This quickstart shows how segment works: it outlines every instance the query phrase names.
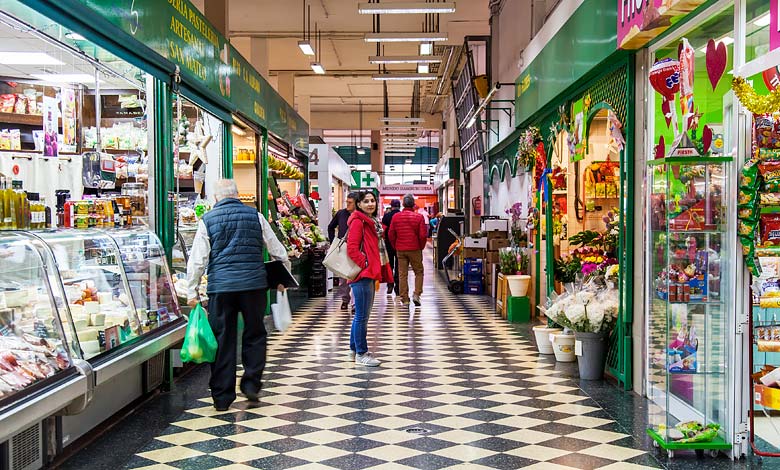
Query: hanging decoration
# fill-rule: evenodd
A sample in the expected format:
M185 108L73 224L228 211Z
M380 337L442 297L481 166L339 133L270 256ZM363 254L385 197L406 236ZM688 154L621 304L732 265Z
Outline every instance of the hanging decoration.
M608 117L610 128L610 135L612 140L611 145L613 142L619 152L623 150L625 145L625 138L623 134L623 126L615 114L609 110Z
M714 39L710 39L707 44L706 51L706 68L710 82L714 91L716 88L725 71L728 61L728 57L726 45L722 42L715 43Z
M763 114L772 113L780 111L780 88L776 88L770 92L770 94L765 96L759 95L751 85L742 77L735 76L732 81L732 88L737 97L742 104L747 109L754 114Z
M538 153L536 143L542 139L541 134L538 128L532 126L525 130L520 136L516 158L519 167L530 171L538 161Z
M683 131L684 135L690 129L691 119L691 115L695 114L694 95L695 63L695 51L686 38L683 37L679 54L679 64L680 94L679 98L682 114L684 127Z
M547 166L547 157L544 144L540 139L536 146L536 154L535 177L536 187L539 188L543 178L548 179L547 184L545 184L545 189L549 184L549 175L552 171Z

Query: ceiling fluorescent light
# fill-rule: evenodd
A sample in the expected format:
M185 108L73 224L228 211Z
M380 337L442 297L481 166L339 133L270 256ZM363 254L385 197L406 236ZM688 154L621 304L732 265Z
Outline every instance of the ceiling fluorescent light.
M412 164L413 162L414 161L410 158L409 158L405 160L405 163L408 164Z
M442 62L442 57L429 55L418 55L416 56L373 56L369 57L369 62L372 64L408 64L431 63L438 63Z
M730 36L726 36L715 41L716 44L722 43L725 46L727 46L734 43L734 39ZM706 54L707 49L706 45L699 49L699 52L702 53Z
M302 41L298 41L298 46L305 55L310 56L314 56L315 52L313 47L311 43L307 40L300 40Z
M362 147L361 147L357 149L357 154L361 155L365 155L366 153L366 149Z
M420 44L419 51L420 49L420 55L427 56L432 55L433 51L433 44L429 42L425 42Z
M359 14L440 14L453 13L457 10L454 2L433 3L419 2L398 2L382 4L376 3L360 3L358 7Z
M381 74L376 74L372 75L372 80L387 81L412 81L435 80L439 77L437 74L430 73L426 74L416 73L385 73Z
M427 74L430 72L429 65L426 63L422 63L417 65L417 72L420 74Z
M321 63L315 62L311 62L310 66L315 73L316 74L321 75L325 74L325 70Z
M394 117L389 117L385 116L380 118L380 121L385 122L390 122L413 123L420 123L425 120L422 118L410 118L406 117L402 118Z
M234 125L232 125L231 128L231 132L234 134L241 136L245 136L246 134L246 132L242 129L241 128Z
M768 26L770 23L770 13L767 13L754 20L753 23L755 25L762 28Z
M86 38L79 34L74 32L67 32L69 33L65 33L65 37L72 40L77 41L84 41L87 39Z
M364 39L367 42L429 42L448 41L448 35L443 33L432 33L410 32L401 32L397 33L366 33Z
M95 83L95 76L90 74L64 74L46 73L44 74L32 74L33 77L41 81L61 83Z
M63 65L64 63L53 57L45 53L39 52L0 52L0 64L7 65Z

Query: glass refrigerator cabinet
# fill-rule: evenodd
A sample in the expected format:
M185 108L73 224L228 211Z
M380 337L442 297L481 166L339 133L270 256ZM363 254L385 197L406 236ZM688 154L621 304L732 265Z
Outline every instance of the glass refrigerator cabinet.
M728 305L732 302L733 282L728 274L734 258L734 247L728 227L728 205L729 183L726 172L732 157L667 157L648 162L650 197L648 203L649 220L647 301L649 305L647 320L648 342L648 395L651 401L649 434L657 447L665 449L671 458L676 450L690 449L701 453L708 451L714 455L719 451L731 448L726 427L730 421L728 401L729 315Z
M66 302L51 253L43 244L21 233L7 232L0 234L0 408L60 377L75 370L72 366L72 357L65 338L74 331L63 328L62 318Z

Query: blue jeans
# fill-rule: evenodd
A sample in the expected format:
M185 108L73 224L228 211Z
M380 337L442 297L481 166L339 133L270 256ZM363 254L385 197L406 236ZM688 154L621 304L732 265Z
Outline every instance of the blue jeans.
M364 278L351 284L355 307L355 312L351 329L350 342L350 349L360 355L364 354L368 351L367 338L367 324L374 299L375 289L375 280Z

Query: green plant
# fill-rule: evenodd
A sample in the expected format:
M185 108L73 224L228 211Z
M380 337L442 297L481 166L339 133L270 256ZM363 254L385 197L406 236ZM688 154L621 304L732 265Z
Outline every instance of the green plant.
M502 274L507 275L513 275L518 273L518 267L517 256L511 248L502 248L499 252L499 269Z
M554 279L563 283L568 283L575 282L577 276L580 272L582 267L581 262L576 256L563 259L554 259Z
M594 231L590 230L586 230L569 237L569 244L573 246L594 246L599 244L602 236L599 232Z

